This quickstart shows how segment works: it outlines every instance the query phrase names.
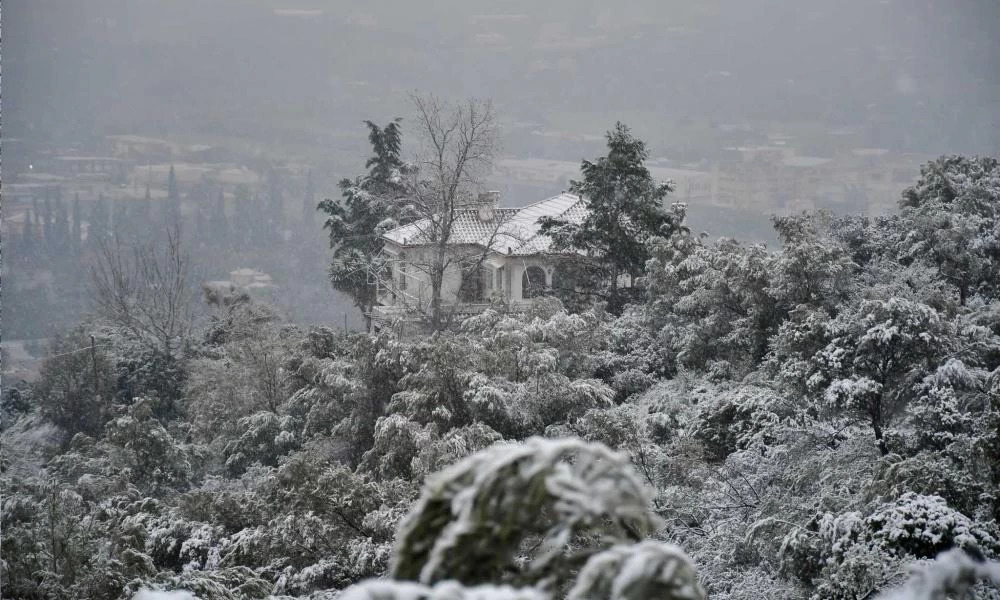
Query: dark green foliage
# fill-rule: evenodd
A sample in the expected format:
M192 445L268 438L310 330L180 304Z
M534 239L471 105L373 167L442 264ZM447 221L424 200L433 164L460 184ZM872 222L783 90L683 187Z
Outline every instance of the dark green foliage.
M652 527L656 519L647 512L645 492L635 475L616 457L600 445L564 440L544 440L535 438L516 448L493 447L428 480L421 498L401 528L391 575L398 579L432 583L450 578L470 586L504 579L520 586L546 580L546 584L558 589L575 567L579 567L589 553L576 548L568 552L562 547L570 542L603 544L611 540L637 540ZM513 557L524 541L541 536L526 565L517 566ZM591 489L590 502L585 502L573 491Z
M541 231L552 235L555 250L583 252L590 260L586 262L599 280L605 282L603 290L593 290L606 299L612 312L619 313L626 302L637 298L632 289L636 279L642 275L649 256L647 242L655 236L668 237L682 226L683 211L665 209L664 202L672 186L655 182L644 164L648 154L644 143L632 135L628 127L619 122L607 135L608 154L593 162L584 160L581 167L583 180L571 182L570 190L583 198L590 213L579 226L551 218L541 220ZM628 288L622 289L619 279L628 277Z
M35 392L41 414L65 431L68 439L78 432L92 435L99 434L110 415L111 399L115 393L112 364L105 350L105 344L98 345L83 329L77 329L67 335L56 338L50 346L51 357L43 363Z
M369 129L369 138L374 154L365 163L368 173L353 180L343 178L339 184L342 195L341 200L323 199L316 208L327 215L323 227L329 231L329 240L333 255L329 276L334 287L350 295L356 305L366 316L374 305L376 290L373 269L379 269L372 261L382 248L381 233L398 223L403 192L402 178L408 170L400 157L401 145L401 119L397 118L382 129L371 121L364 121Z
M998 298L995 284L1000 275L1000 162L990 157L947 156L928 163L921 171L921 176L917 183L904 191L900 204L902 220L899 244L900 259L904 264L923 263L934 265L942 279L955 289L960 304L965 305L971 295L977 294L992 298Z

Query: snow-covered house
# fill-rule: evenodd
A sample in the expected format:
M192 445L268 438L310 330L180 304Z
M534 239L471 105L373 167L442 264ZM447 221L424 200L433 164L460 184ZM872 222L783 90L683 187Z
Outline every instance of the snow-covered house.
M563 193L521 208L500 208L500 192L485 192L455 215L448 241L448 265L444 272L441 298L446 312L460 316L477 313L494 303L501 302L514 311L526 309L548 288L559 286L561 274L558 264L559 254L550 252L551 238L540 233L538 221L541 217L552 217L579 224L586 215L586 206L579 196ZM435 252L433 240L438 231L428 218L389 230L383 234L386 275L379 285L378 304L371 314L375 323L407 315L427 314L430 308L432 263Z

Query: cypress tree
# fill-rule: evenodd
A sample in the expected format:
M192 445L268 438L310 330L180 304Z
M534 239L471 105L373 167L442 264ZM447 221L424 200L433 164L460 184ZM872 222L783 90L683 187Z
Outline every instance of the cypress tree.
M81 237L82 228L81 223L82 219L79 192L74 194L74 198L72 210L72 249L75 254L79 250L81 243Z
M251 225L248 241L250 247L255 247L266 246L273 239L272 235L273 231L268 222L263 205L263 200L255 189L250 204L250 213L249 217Z
M225 247L228 243L228 238L229 234L228 227L228 222L225 207L224 187L220 185L219 191L211 214L209 223L212 239L215 245L221 247Z
M60 254L64 253L70 250L71 246L69 217L66 206L61 196L61 193L57 194L54 227L54 239L56 247Z
M28 265L32 264L35 261L37 249L35 218L34 212L29 208L24 222L21 240L21 253L23 262Z
M46 248L51 252L54 246L53 216L50 198L51 188L46 185L43 206L42 221L43 237Z
M180 197L176 179L175 170L172 164L169 171L167 186L166 224L168 227L176 225L179 226L181 222Z
M87 241L90 246L95 250L99 249L101 243L108 239L110 218L108 207L103 195L99 193L98 198L91 210L89 221Z
M136 201L136 205L133 217L133 223L137 230L141 232L149 229L153 223L150 222L152 202L150 186L148 181L145 188L145 193L143 198Z
M236 187L234 194L234 228L233 239L236 245L239 250L246 250L249 246L249 240L253 234L254 226L251 213L251 208L250 191L246 185L241 184Z

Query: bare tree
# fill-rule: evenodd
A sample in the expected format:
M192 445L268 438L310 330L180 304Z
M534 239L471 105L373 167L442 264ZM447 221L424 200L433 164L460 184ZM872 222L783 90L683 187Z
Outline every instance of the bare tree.
M191 280L189 255L182 249L179 228L175 227L167 231L162 243L136 240L124 247L118 235L111 241L101 241L97 262L91 271L98 314L112 324L171 355L192 332L195 317L196 295Z
M463 269L462 282L477 274L488 251L481 248L468 249L464 257L452 243L452 228L461 210L466 209L472 204L483 180L492 170L498 146L498 128L492 101L471 99L461 104L452 105L434 96L412 95L412 100L416 108L416 127L421 146L414 171L409 180L409 209L430 249L427 259L414 263L415 267L426 271L431 287L429 312L432 330L439 330L447 326L448 316L442 303L442 288L447 269L457 262ZM492 239L500 229L501 219L497 218L494 223Z

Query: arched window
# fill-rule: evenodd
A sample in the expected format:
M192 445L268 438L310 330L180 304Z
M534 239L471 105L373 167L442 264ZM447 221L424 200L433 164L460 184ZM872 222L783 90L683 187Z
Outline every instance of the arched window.
M528 299L540 296L544 294L546 286L545 272L541 267L535 266L531 266L526 268L522 275L521 283L522 289L522 299Z

